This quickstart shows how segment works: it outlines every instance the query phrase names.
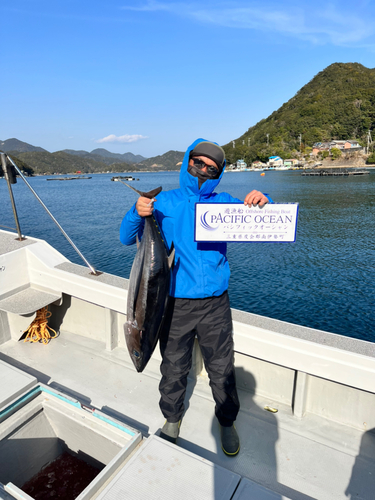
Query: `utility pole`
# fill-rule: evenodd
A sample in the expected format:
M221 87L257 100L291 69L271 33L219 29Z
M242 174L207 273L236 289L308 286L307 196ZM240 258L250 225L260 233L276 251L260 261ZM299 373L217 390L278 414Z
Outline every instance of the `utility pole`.
M235 141L232 141L233 147L234 149L235 147Z
M300 133L299 137L300 151L301 153L302 151L301 145L302 141L302 136Z
M369 148L372 143L371 131L369 130L368 129L367 140L367 155L369 152Z
M267 148L269 145L269 133L266 134L267 138Z
M250 136L248 139L248 147L250 147Z

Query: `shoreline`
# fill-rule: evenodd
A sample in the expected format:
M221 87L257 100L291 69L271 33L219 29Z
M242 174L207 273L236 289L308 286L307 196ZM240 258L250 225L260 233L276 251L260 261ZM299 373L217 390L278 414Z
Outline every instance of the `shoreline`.
M127 175L143 173L152 173L175 172L179 172L179 170L173 170L167 169L165 170L160 170L156 171L150 170L140 170L121 172L88 172L83 174L69 173L50 174L46 173L40 174L39 173L31 175L30 177L41 177L50 176L54 177L63 176L81 176L92 175L109 174L114 176L119 175ZM259 169L259 172L275 171L282 172L298 171L315 170L337 169L358 170L375 170L375 164L370 165L357 166L349 165L324 165L317 167L309 167L294 169L293 168L284 170L272 169L267 170L263 170ZM258 172L258 169L249 169L241 171L244 172ZM226 170L225 173L241 172L240 170ZM0 179L5 177L1 176Z

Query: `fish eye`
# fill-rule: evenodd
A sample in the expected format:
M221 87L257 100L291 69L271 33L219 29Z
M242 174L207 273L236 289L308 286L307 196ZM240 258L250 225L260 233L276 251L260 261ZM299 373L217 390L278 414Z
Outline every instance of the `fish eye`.
M140 353L134 349L133 351L133 355L137 358L141 357L140 356Z

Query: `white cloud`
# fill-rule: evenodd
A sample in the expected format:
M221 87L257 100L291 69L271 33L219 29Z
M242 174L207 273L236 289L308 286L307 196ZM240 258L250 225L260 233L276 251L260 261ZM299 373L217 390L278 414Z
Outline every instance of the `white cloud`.
M317 1L312 8L310 1L300 0L297 5L294 0L285 0L282 4L274 2L267 2L256 0L244 2L238 1L231 4L216 2L207 7L197 3L174 2L166 3L151 0L136 7L122 7L128 9L146 12L162 11L192 19L201 23L237 29L246 29L264 32L270 35L282 35L305 40L315 44L329 43L339 46L358 46L362 44L374 34L373 24L373 11L369 7L365 12L365 7L359 4L353 9L346 0L334 1Z
M336 45L349 45L360 42L366 38L372 31L367 22L354 14L350 16L343 15L341 11L331 5L316 12L307 11L302 8L296 8L291 11L278 9L253 7L233 8L214 11L196 10L193 15L198 21L234 28L248 29L266 32L270 35L279 34L306 40L318 44L327 42Z
M113 134L112 134L100 139L96 140L97 143L131 143L136 142L143 139L147 139L147 136L139 135L135 134L131 135L125 134L127 135L117 136Z

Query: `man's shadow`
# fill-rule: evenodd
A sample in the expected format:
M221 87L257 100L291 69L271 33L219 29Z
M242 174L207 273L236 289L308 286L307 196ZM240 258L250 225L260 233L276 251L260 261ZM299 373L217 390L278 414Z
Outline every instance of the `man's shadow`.
M345 492L346 496L351 499L368 500L375 497L375 429L371 429L363 434L361 441L360 449L353 466L351 478L349 483Z
M204 448L195 443L186 442L184 448L218 465L273 491L278 491L274 487L278 485L277 478L277 466L275 450L275 446L278 439L278 430L276 418L274 414L266 411L255 403L254 398L256 387L256 380L252 374L239 367L236 371L237 384L241 407L235 425L240 438L241 446L239 454L234 457L227 457L221 449L220 427L214 414L211 425L211 432L214 438L216 446L214 451ZM220 468L215 468L214 475L215 492L222 483L222 472ZM271 500L281 500L281 495L273 492ZM188 401L195 383L191 381L190 391L187 395L186 402ZM221 498L219 490L216 498ZM246 379L246 391L244 383Z
M248 372L242 367L236 367L236 374L237 386L241 407L235 425L240 438L240 453L234 457L226 457L221 448L220 427L215 417L212 422L211 431L215 439L219 464L237 474L267 488L273 492L277 491L277 465L275 447L279 436L277 420L274 414L257 405L253 398L256 392L256 380L252 373ZM274 492L271 500L281 500L281 496Z

